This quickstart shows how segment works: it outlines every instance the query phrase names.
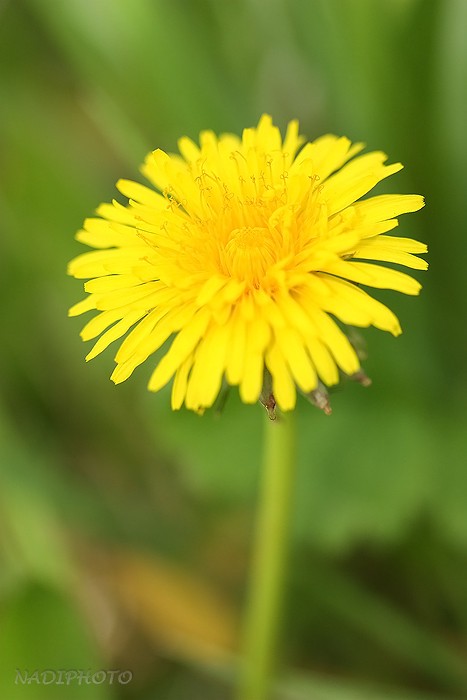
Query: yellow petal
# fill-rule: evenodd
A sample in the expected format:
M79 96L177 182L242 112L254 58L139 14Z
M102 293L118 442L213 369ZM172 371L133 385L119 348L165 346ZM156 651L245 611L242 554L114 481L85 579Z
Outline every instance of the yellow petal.
M424 205L424 197L417 195L404 195L391 194L387 195L381 195L369 198L363 201L357 202L354 206L355 210L362 219L376 221L376 222L394 218L404 213L414 212L420 210Z
M286 360L292 374L299 387L305 392L309 392L316 388L317 382L317 376L313 365L305 349L303 342L295 329L289 327L276 336L276 342Z
M124 335L129 329L133 325L144 315L144 312L138 311L132 311L102 335L85 358L87 362L95 357L108 347L108 345Z
M207 309L203 308L194 315L190 322L188 322L176 336L168 353L163 357L154 371L149 382L148 388L152 391L157 391L169 381L177 369L187 357L196 347L205 332L210 319L210 315Z
M268 323L257 313L255 317L248 325L246 336L246 343L240 388L240 396L245 403L253 403L257 401L262 390L264 369L264 354L271 338L271 331Z
M402 166L395 164L373 174L363 174L359 177L354 179L349 179L346 183L342 185L341 189L336 191L327 191L323 194L328 198L328 203L329 215L332 215L357 201L359 199L366 194L372 189L385 177L398 171Z
M197 297L196 302L199 306L203 306L211 301L214 296L226 285L229 280L227 277L216 275L212 275L214 276L209 277L206 281L201 287Z
M277 405L284 411L292 410L295 406L296 400L296 389L291 374L284 357L277 345L275 343L266 354L265 361L273 380L273 392Z
M286 161L285 166L289 167L293 160L298 149L303 143L305 139L304 137L299 135L299 125L298 120L292 120L288 124L283 144L283 150Z
M308 352L317 372L321 379L328 387L338 383L339 377L338 368L329 351L321 340L316 336L309 336L305 341Z
M133 353L126 353L125 360L119 361L111 376L111 380L117 384L126 380L138 366L144 362L165 343L172 334L172 330L170 322L164 322L163 318L137 346ZM120 355L125 343L125 340L116 356ZM137 325L130 335L134 334L138 329ZM132 337L133 342L135 336Z
M95 338L107 328L118 320L122 318L121 310L103 311L89 321L83 328L80 333L81 338L85 341Z
M110 203L104 203L99 206L96 211L97 214L105 219L108 219L109 221L127 225L134 226L135 222L135 218L133 210L129 206L124 206L115 200Z
M188 162L197 161L200 157L200 149L189 137L183 137L178 140L178 147L181 154Z
M161 284L158 282L149 282L137 285L131 288L123 289L119 289L103 294L99 294L97 304L97 308L101 310L107 310L114 309L131 304L136 305L140 308L144 308L150 310L155 303L147 301L152 296L154 301L154 296L163 291L165 292L165 288L161 288Z
M227 350L226 365L226 377L229 384L236 385L240 383L245 362L246 342L246 334L247 324L237 309L234 313L232 320L232 328L231 341Z
M303 306L290 294L285 293L277 296L276 303L281 312L283 318L303 335L309 334L312 328L310 318ZM276 326L277 329L276 336L280 336L284 329L285 322L280 326Z
M392 248L386 248L382 246L370 245L359 245L352 256L355 259L366 259L370 260L388 262L406 266L413 269L424 270L428 269L428 263L422 259L409 253L399 251Z
M391 332L395 337L401 333L399 321L393 312L380 302L373 298L360 288L346 281L328 277L328 284L333 293L332 298L334 303L329 303L329 296L322 300L322 308L332 313L341 320L352 325L369 325L369 323L382 330ZM358 313L365 322L357 323Z
M110 273L118 273L122 268L122 262L124 269L131 267L137 263L142 256L142 246L133 247L129 247L123 248L114 248L89 252L79 255L70 262L68 268L68 274L81 279L92 278L107 275Z
M299 154L295 162L299 163L309 157L313 165L313 174L318 175L321 182L324 182L330 175L344 164L351 156L351 141L345 137L339 137L332 135L326 135L317 139L312 143L306 145ZM358 149L364 147L360 144L356 144L352 153L356 153Z
M68 314L71 317L79 315L88 311L96 308L96 301L94 296L88 296L83 300L79 302L74 305L69 309Z
M345 373L351 375L358 371L360 365L358 357L355 351L347 337L330 317L323 311L317 309L312 312L312 319L318 330L322 341L329 349L338 364Z
M227 348L231 333L230 323L223 326L212 326L206 333L200 343L196 354L189 385L187 389L187 401L195 408L212 406L220 390L225 367ZM191 395L193 388L195 388L196 399Z
M165 209L166 205L166 201L160 194L149 188L141 184L129 180L121 179L116 184L117 189L127 198L156 209L161 210Z
M250 352L246 354L241 381L239 389L241 399L245 403L254 403L258 400L262 390L264 369L264 360L262 354Z
M117 290L126 290L131 289L140 284L141 280L135 275L111 275L99 277L88 281L84 286L86 292L93 293L106 293L113 292Z
M389 248L403 252L410 253L419 254L428 252L427 245L423 243L410 238L392 236L380 235L364 244L380 246L385 248Z
M154 344L152 341L154 329L157 327L161 320L168 316L168 310L162 306L151 311L129 334L125 339L116 354L115 360L118 364L122 364L128 361L134 356L138 354L143 355L142 349L147 347L148 343ZM165 326L163 334L167 333L167 337L172 333L172 325Z
M349 262L341 261L327 266L326 271L352 281L377 288L386 289L390 289L411 295L417 295L421 289L421 285L418 281L406 274L398 271L369 263Z
M179 410L181 407L185 399L187 387L189 373L192 367L193 361L193 354L190 354L179 367L176 372L173 385L171 399L171 406L173 410Z
M81 242L92 247L102 249L120 245L122 242L122 238L116 231L112 229L109 222L103 219L93 218L89 218L84 221L83 228L76 235L76 239Z

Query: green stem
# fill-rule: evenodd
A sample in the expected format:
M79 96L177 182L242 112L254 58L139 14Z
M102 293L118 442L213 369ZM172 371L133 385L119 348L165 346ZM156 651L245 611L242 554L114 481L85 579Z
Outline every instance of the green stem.
M250 594L246 616L243 663L241 668L238 700L263 700L267 699L274 664L285 570L292 494L295 472L295 435L292 414L274 421L267 420L265 431L264 459L253 554Z

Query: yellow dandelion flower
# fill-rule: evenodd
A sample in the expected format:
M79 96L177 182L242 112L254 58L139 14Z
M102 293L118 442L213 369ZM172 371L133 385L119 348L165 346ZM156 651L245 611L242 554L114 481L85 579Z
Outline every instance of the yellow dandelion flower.
M339 382L339 370L349 375L359 372L359 358L338 322L363 327L372 325L397 336L401 331L398 319L385 305L371 297L360 285L418 294L421 284L405 273L376 263L394 263L419 270L428 267L416 254L427 252L424 243L387 234L398 225L397 215L421 209L424 199L417 195L380 195L362 199L378 182L402 169L402 164L386 165L387 156L380 151L357 156L364 147L340 136L326 135L304 145L295 120L289 123L284 140L269 116L263 114L256 128L245 129L241 137L202 132L199 145L184 136L178 143L180 155L170 155L158 149L148 156L141 170L155 189L123 179L116 186L129 201L128 205L104 204L97 209L98 218L87 219L76 239L98 250L82 254L70 262L69 274L90 280L84 286L88 296L69 311L71 316L95 309L99 311L80 332L84 341L99 337L86 359L94 357L127 333L117 352L112 380L119 384L169 340L172 345L159 360L149 381L149 389L156 392L173 379L172 407L201 411L214 403L223 383L238 386L242 401L252 404L260 398L265 370L271 375L274 399L283 411L295 408L296 388L308 394L321 382L328 386Z

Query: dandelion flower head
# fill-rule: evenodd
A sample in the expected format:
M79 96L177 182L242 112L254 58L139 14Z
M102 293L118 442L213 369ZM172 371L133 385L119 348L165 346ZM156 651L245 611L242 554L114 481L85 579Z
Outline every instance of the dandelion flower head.
M129 200L126 207L115 201L97 208L98 217L87 219L76 238L96 250L77 256L69 265L69 274L85 280L86 298L70 309L70 315L98 311L80 333L84 340L99 338L85 359L92 359L113 342L125 336L117 351L112 379L116 384L127 379L137 367L157 353L148 389L156 392L172 380L172 408L186 407L200 412L213 404L223 384L238 386L242 402L255 403L261 395L265 372L270 374L275 402L284 411L295 407L297 388L307 395L321 383L328 386L338 383L341 372L352 376L361 369L357 354L341 325L373 326L397 336L402 330L394 313L362 289L360 285L417 295L421 286L414 278L383 263L393 263L420 270L428 266L417 254L427 251L424 243L387 234L397 226L399 214L417 211L424 205L422 196L391 194L365 197L380 181L402 169L402 164L386 165L387 156L381 151L359 155L364 145L351 143L347 138L327 135L305 144L295 120L289 123L284 140L269 116L263 114L256 128L246 128L240 136L202 131L198 145L185 136L178 141L179 156L156 150L148 156L141 170L153 187L126 180L119 180L117 188Z

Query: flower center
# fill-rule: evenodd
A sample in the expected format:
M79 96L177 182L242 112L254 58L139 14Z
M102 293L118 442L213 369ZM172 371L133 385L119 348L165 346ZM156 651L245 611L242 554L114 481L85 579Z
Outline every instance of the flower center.
M225 248L225 262L229 274L241 280L254 285L259 283L269 267L274 263L276 257L269 229L265 227L244 227L233 229Z

